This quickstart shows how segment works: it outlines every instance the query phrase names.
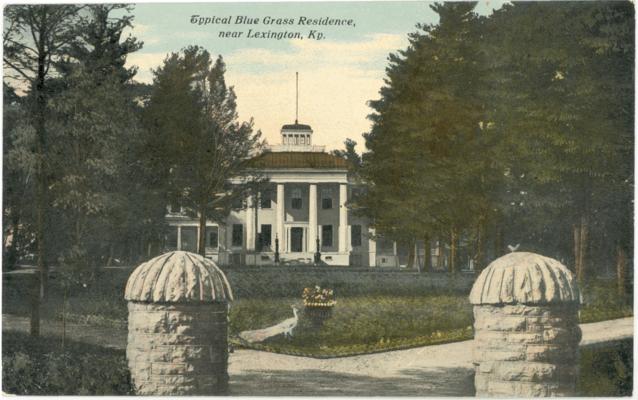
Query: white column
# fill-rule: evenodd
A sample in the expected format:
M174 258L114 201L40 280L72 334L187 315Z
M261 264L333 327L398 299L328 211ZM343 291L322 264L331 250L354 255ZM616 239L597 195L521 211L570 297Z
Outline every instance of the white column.
M348 223L347 216L347 209L346 205L347 197L347 184L340 184L339 189L339 214L338 253L347 253L347 227Z
M400 264L399 261L397 249L397 242L395 241L393 241L393 253L395 261L395 266L398 267L399 267Z
M307 251L313 253L317 251L316 245L317 233L317 184L309 184L309 215L308 219L309 223L308 230L308 242Z
M373 228L369 228L368 231L368 238L369 260L369 266L371 267L375 267L376 265L376 239L374 239L375 231Z
M246 251L255 251L255 210L254 206L256 202L254 196L250 195L247 200L246 215Z
M276 227L276 236L279 240L279 252L283 254L285 247L285 241L284 223L285 213L285 199L284 184L280 183L277 184L276 215L276 219L275 223ZM273 241L273 250L274 248L274 239Z
M178 225L177 228L177 245L176 249L179 250L181 250L181 226Z

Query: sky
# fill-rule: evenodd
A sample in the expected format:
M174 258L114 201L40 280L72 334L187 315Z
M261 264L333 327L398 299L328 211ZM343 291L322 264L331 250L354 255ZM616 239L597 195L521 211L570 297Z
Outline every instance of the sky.
M238 113L241 121L252 119L269 144L279 144L281 126L295 121L295 72L299 72L299 122L312 125L314 145L326 145L327 150L342 148L345 138L351 138L358 142L357 151L363 151L363 134L370 129L368 100L377 99L382 86L388 55L408 46L408 33L416 31L416 23L436 23L439 17L429 8L430 2L393 1L377 2L179 3L143 3L135 5L133 27L129 33L144 42L144 48L128 56L127 64L139 66L136 81L152 83L152 70L160 66L167 54L191 45L202 46L215 56L222 55L226 63L226 82L236 91ZM353 21L350 26L310 26L297 24L302 16L308 20L326 17ZM303 39L281 39L248 37L249 31L256 32L298 32ZM499 1L481 1L475 11L486 15L503 4ZM255 24L236 24L241 17L260 20ZM218 23L200 24L194 17L216 19ZM242 32L240 37L220 37L220 32ZM294 20L289 26L266 22L270 20Z

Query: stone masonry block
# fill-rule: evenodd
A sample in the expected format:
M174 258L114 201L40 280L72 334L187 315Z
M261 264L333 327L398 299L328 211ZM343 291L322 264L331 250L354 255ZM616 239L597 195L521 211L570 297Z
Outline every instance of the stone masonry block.
M503 331L522 331L526 330L526 318L522 316L513 316L508 315L504 316L499 317L495 316L491 318L484 318L484 319L475 321L475 329L480 330Z
M162 312L149 312L145 313L137 313L129 317L129 326L133 331L137 331L151 333L163 333L167 332L166 317L166 313Z
M153 377L160 375L184 375L186 367L184 363L157 362L153 362L151 368L151 373Z
M555 362L565 358L571 349L561 346L553 344L547 344L543 345L531 345L527 346L527 351L526 358L528 361L549 362Z
M519 362L504 362L495 364L492 373L497 380L509 381L546 382L553 381L557 378L557 369L556 365L547 363L533 363L523 361Z
M526 345L531 344L540 344L544 343L544 338L543 334L538 333L534 332L531 333L527 332L513 332L506 336L506 343L515 345L520 344Z
M488 388L489 380L490 378L489 373L482 373L477 371L475 375L475 384L476 396L478 397L482 397L486 396L486 393Z
M487 361L516 361L525 360L526 354L524 349L519 350L521 351L501 350L487 351L483 352L482 356L482 360Z

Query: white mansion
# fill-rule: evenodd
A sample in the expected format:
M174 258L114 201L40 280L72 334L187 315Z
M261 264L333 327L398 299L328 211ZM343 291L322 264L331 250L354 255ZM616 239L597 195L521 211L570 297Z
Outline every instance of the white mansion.
M275 263L276 249L281 263L312 263L319 244L322 264L334 265L379 266L397 266L396 245L389 242L387 246L377 246L365 219L354 215L346 206L349 197L356 188L355 183L349 178L346 160L324 151L324 146L313 146L311 126L296 123L284 125L281 130L281 144L270 147L264 152L253 159L253 163L269 181L269 189L261 192L257 198L249 198L244 203L244 207L230 213L224 224L207 223L206 256L223 265L258 265ZM166 218L171 229L166 242L167 249L176 249L196 252L198 239L198 220L186 216L181 210L170 206Z
M268 181L269 188L237 205L222 224L207 222L206 237L206 256L223 265L271 265L276 263L276 254L282 264L313 264L318 250L320 254L320 264L339 266L378 267L404 267L408 262L409 247L375 236L366 219L355 215L346 205L353 192L361 189L348 173L347 160L326 152L324 146L312 145L313 131L310 126L294 122L281 128L281 144L270 146L264 152L252 159L252 164ZM170 229L165 242L165 250L182 250L196 252L199 237L198 220L187 216L180 207L168 206L166 218ZM434 270L447 269L448 255L441 242L430 242L431 265ZM416 240L413 251L416 265L424 268L425 245L423 241ZM459 259L462 268L473 270L472 259L466 254Z

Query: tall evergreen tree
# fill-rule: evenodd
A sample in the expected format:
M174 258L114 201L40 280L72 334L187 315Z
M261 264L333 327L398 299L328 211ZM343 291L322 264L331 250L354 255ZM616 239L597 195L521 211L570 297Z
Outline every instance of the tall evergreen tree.
M220 55L213 65L209 52L199 47L193 46L185 49L180 53L172 53L155 73L153 92L146 113L146 120L150 128L149 132L155 139L151 147L155 159L162 161L154 165L167 184L167 191L179 199L186 209L199 218L199 235L198 252L205 256L206 220L221 221L227 216L234 199L246 197L261 181L249 167L249 159L261 146L260 132L253 132L253 121L239 122L236 110L236 98L233 88L225 85L225 65Z
M590 251L594 251L597 263L603 263L614 251L614 243L624 242L623 249L628 245L626 223L631 213L630 204L633 182L633 66L634 60L633 7L625 2L565 3L554 4L534 3L518 3L506 6L490 19L493 67L498 71L502 89L493 96L495 105L492 116L497 123L495 129L508 139L510 182L515 199L509 198L514 214L523 217L532 227L531 231L547 250L556 247L554 256L571 259L579 280L584 280L591 265ZM520 226L513 229L520 232Z
M127 195L125 173L129 170L130 148L138 134L138 125L132 109L132 100L126 96L125 86L136 70L124 68L126 55L140 48L141 44L131 37L121 40L122 31L130 25L131 16L113 18L110 14L115 10L131 11L129 7L114 5L91 5L86 7L83 17L75 28L77 39L70 48L61 68L61 90L50 99L52 118L49 124L53 139L50 145L51 165L55 172L50 187L56 209L65 228L58 235L58 243L65 251L59 254L65 258L63 264L74 265L83 272L92 272L86 266L97 266L103 253L102 244L109 241L109 234L117 216L126 205ZM63 245L65 237L67 245Z
M72 5L10 5L5 8L5 29L3 33L3 45L4 49L3 60L5 66L10 72L7 77L28 91L28 117L34 133L34 142L33 151L35 158L35 232L37 247L37 261L39 272L40 297L45 297L48 279L48 262L47 258L49 242L48 232L51 203L48 194L49 172L53 170L47 165L47 149L50 142L47 126L48 111L47 102L51 92L50 84L52 78L56 73L56 63L65 55L69 45L75 38L73 29L78 17L80 6ZM37 336L39 332L39 315L34 313L31 326L31 333Z
M483 161L481 152L489 150L484 121L484 112L480 94L482 87L481 77L482 57L480 50L480 28L483 21L472 11L475 3L447 3L430 6L441 16L438 25L419 25L420 31L410 35L409 49L390 56L386 84L381 91L381 99L369 103L376 112L370 117L373 122L372 130L366 137L366 145L369 151L364 157L363 177L370 185L370 189L362 201L379 230L395 240L410 243L416 238L437 236L450 244L450 265L452 272L457 269L457 245L461 232L478 223L478 218L489 210L485 190L489 177L490 164Z

